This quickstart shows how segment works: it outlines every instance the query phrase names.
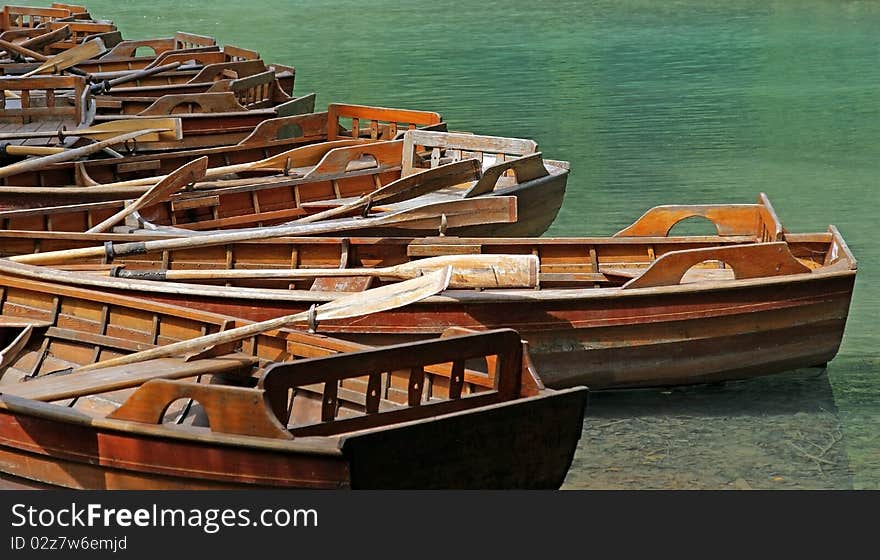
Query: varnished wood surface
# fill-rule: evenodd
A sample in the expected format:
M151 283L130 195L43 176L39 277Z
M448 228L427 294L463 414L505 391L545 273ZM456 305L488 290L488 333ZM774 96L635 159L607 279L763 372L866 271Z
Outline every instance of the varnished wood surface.
M452 290L412 308L351 321L322 323L319 330L366 342L384 342L436 336L448 327L485 328L516 327L531 344L535 360L551 387L585 383L594 388L691 383L748 376L823 363L834 357L843 335L857 263L837 230L813 234L786 234L786 243L741 245L760 240L765 229L760 223L753 226L752 236L634 237L545 239L368 238L277 240L257 245L244 243L210 250L127 257L114 262L132 269L192 269L386 266L441 254L537 254L541 263L541 290ZM238 281L235 288L207 287L201 295L175 295L143 287L143 296L259 320L304 309L312 304L337 297L332 286L309 289L309 283L279 283ZM716 260L701 264L683 274L680 268L661 285L650 287L620 287L661 268L671 255L690 254L690 264L713 257L714 247L728 251L742 245L744 254L767 247L775 250L784 244L792 268L771 268L755 277L736 279L733 271ZM72 242L56 234L43 234L40 247L52 249ZM77 245L87 245L113 236L77 240ZM20 250L31 252L34 241L21 240Z
M504 348L444 338L446 353L436 353L428 346L407 354L418 363L424 398L413 399L412 376L394 374L405 348L382 350L351 362L346 379L328 378L323 388L306 378L290 404L296 418L290 436L263 399L261 389L248 388L249 368L286 360L320 356L364 346L292 331L273 331L242 342L239 350L246 355L225 373L217 369L216 358L186 362L144 364L140 372L132 365L121 371L95 370L95 374L59 373L67 366L84 364L199 335L214 329L229 329L241 321L229 317L63 286L0 277L0 316L7 318L1 326L6 345L19 346L11 337L24 328L33 329L24 347L0 372L0 464L4 473L40 483L75 488L212 488L274 486L313 488L351 488L350 471L363 456L343 454L338 436L308 436L311 403L339 397L340 435L359 437L351 423L366 412L369 421L361 422L371 435L400 429L400 437L391 437L390 449L411 449L416 460L447 465L450 473L471 472L470 476L445 477L432 470L402 469L396 478L400 487L542 487L561 484L577 440L528 435L534 443L547 446L547 460L526 469L500 470L484 463L485 450L460 449L453 455L444 451L460 439L458 431L481 425L488 436L501 438L512 429L537 430L529 415L515 413L518 406L553 409L579 435L585 397L583 390L559 394L534 388L531 375L517 360L521 349L519 337L509 331L503 334ZM486 353L503 354L515 352L492 376L449 366L446 362L458 355L462 348L461 360ZM156 420L182 410L178 398L193 398L207 414L209 427L196 422L174 427ZM371 398L355 397L374 386L360 380L371 367L383 372L384 406L373 407ZM435 432L445 434L434 449L416 441L412 425L441 423ZM449 392L450 376L463 376L463 391ZM119 389L152 378L160 378L132 391ZM497 404L509 411L511 418L497 419ZM213 383L198 383L199 374L211 374ZM520 375L526 376L521 395L518 386ZM373 483L364 478L357 486L372 487ZM173 381L185 375L194 382ZM264 410L262 424L254 411ZM456 407L442 406L451 397ZM501 443L498 452L511 451Z

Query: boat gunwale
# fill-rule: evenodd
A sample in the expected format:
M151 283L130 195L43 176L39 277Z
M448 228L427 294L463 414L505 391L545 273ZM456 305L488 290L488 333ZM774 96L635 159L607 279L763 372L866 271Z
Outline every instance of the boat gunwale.
M625 289L621 287L585 288L511 289L507 290L485 289L480 291L464 290L447 290L418 302L416 306L456 303L466 304L481 303L504 304L523 302L539 302L633 298L666 294L691 293L707 293L824 280L829 278L855 276L857 271L853 263L852 268L841 270L825 266L814 269L809 272L757 278L721 280L709 280L664 286ZM230 287L192 283L146 280L84 275L68 271L52 269L50 265L43 267L10 262L0 265L0 274L26 278L35 278L46 281L38 271L50 269L53 277L49 282L86 289L99 288L213 298L252 299L259 297L276 301L328 302L343 296L347 293L317 292L309 290L287 290L267 288Z

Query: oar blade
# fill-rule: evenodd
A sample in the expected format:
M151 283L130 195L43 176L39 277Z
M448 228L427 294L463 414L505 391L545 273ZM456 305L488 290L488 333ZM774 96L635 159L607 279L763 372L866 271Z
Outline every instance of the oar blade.
M57 55L50 57L35 69L23 75L25 77L48 72L56 73L98 56L107 50L103 42L99 39L93 39L82 43Z
M350 295L317 307L316 312L317 321L363 316L405 306L422 300L443 291L448 287L452 272L451 267L445 267L423 276Z
M137 210L165 199L185 186L196 182L204 177L208 164L208 156L203 156L185 164L166 176L131 204L86 231L86 233L102 233Z
M374 192L372 197L375 204L390 204L407 200L428 194L447 187L479 179L481 164L477 159L466 159L415 173L402 178L383 187Z
M166 118L121 119L104 122L90 127L66 132L67 136L86 136L98 140L105 140L124 133L148 129L157 129L157 132L139 137L137 142L176 141L181 140L183 136L181 119L177 117L170 117Z
M368 204L391 204L420 197L454 185L478 179L481 167L479 161L475 159L468 159L426 170L403 177L375 190L353 202L333 208L295 220L296 223L313 223L317 221L331 219L348 214L353 211L366 208Z
M203 156L181 166L169 174L138 199L139 208L162 200L186 186L194 183L204 178L208 167L209 157Z
M453 267L448 288L472 289L477 288L485 289L500 288L538 288L539 268L539 258L535 255L478 254L474 255L446 255L415 260L389 268L402 276L414 277L445 267Z

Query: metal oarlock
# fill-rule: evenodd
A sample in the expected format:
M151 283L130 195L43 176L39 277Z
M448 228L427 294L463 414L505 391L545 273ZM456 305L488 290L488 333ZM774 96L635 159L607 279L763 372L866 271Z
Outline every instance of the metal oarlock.
M313 334L316 333L318 327L317 316L317 304L312 304L308 311L307 324L308 322L308 332Z

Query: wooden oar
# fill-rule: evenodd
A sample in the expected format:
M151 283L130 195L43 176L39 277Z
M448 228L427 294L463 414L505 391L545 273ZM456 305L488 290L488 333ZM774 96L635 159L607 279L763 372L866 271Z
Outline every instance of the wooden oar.
M181 62L175 62L169 64L131 72L131 73L111 79L101 81L90 86L90 91L93 95L97 95L108 92L112 87L132 81L138 80L160 73L171 71L177 69L181 64Z
M539 258L533 255L478 254L474 255L447 255L420 259L389 267L340 269L247 269L213 270L196 269L190 270L135 270L115 269L115 276L122 278L165 281L190 280L272 279L290 280L310 278L363 276L402 279L410 279L447 266L452 266L452 275L449 286L453 288L535 288L538 282Z
M481 163L475 159L467 159L419 172L394 181L350 203L300 218L291 223L309 223L345 215L359 209L365 209L374 204L390 204L418 197L440 189L446 187L464 182L478 180L481 169Z
M43 61L42 64L35 69L22 75L21 77L27 77L49 71L54 74L71 67L96 57L107 50L103 42L99 39L94 39L80 44L61 53L50 57Z
M73 374L80 372L135 363L152 359L198 352L212 346L218 346L236 342L269 331L279 329L296 322L329 320L363 316L409 305L443 291L449 284L451 269L447 267L417 278L352 294L315 307L311 310L248 325L115 358L80 367L73 370Z
M140 135L139 141L146 142L154 142L159 140L172 141L182 139L182 126L180 117L168 117L166 118L157 118L130 120L129 119L109 121L85 128L68 130L4 133L0 134L0 140L61 137L88 137L95 140L102 140L109 139L124 133L152 129L156 131ZM164 176L157 179L161 180Z
M146 129L119 135L109 139L93 143L79 148L64 150L63 152L14 163L0 168L0 178L21 173L40 170L51 164L74 160L95 153L104 149L150 133L158 132L158 129Z
M0 40L0 47L11 53L15 53L22 56L31 58L38 62L42 62L48 60L47 56L17 44L9 42L4 40Z
M140 242L132 242L99 246L37 253L10 257L13 261L32 264L62 263L81 258L143 254L153 251L206 247L241 241L249 241L286 236L309 235L320 235L342 231L365 228L402 226L415 224L426 228L445 219L448 227L494 223L511 223L517 220L516 196L490 196L436 203L366 218L351 218L313 224L290 224L279 226L246 229Z
M113 215L89 229L84 233L102 233L118 222L139 209L162 200L178 190L203 178L208 164L208 156L203 156L178 168L132 203Z

